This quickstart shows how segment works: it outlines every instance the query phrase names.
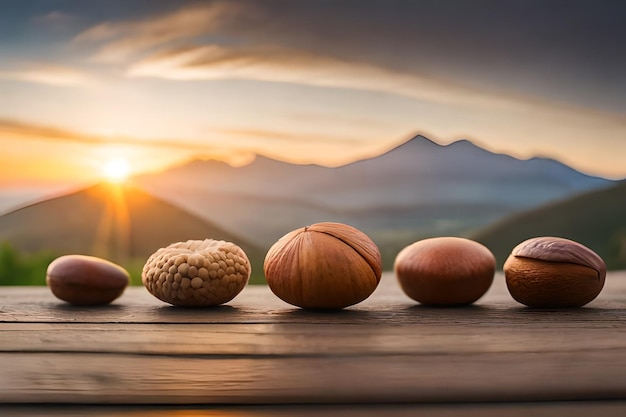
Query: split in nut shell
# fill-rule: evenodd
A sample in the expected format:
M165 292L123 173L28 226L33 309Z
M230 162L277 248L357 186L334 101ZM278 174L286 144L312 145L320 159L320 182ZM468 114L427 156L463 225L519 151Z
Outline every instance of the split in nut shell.
M514 248L504 265L504 271L507 287L512 297L520 303L530 307L547 308L556 308L579 307L587 304L596 298L600 293L604 286L606 274L606 266L604 261L599 255L589 248L577 242L559 237L539 237L525 240Z
M373 293L380 281L382 274L382 259L379 249L367 235L354 227L340 223L323 222L300 228L288 233L281 238L269 249L264 262L264 271L267 282L272 292L285 302L306 309L341 309L359 303L367 298Z

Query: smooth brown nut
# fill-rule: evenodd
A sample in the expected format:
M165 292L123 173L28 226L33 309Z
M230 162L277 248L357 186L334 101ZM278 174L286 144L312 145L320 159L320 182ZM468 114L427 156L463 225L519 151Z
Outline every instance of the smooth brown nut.
M110 303L121 295L129 283L129 274L124 268L106 260L92 256L78 255L66 255L58 258L51 262L47 268L46 281L52 292L59 299L75 305L98 305Z
M408 296L422 304L447 306L471 304L485 294L492 284L495 273L495 258L489 249L477 242L463 238L453 237L437 237L418 241L406 247L397 255L394 265L394 269L401 287Z
M606 266L602 258L593 251L580 243L567 239L555 237L539 237L524 241L514 248L504 265L504 270L507 287L513 298L520 303L530 307L558 308L563 307L580 307L595 299L602 289L604 285L606 274Z
M377 247L367 235L355 228L341 223L323 222L295 230L280 238L269 250L265 258L264 267L265 277L272 292L287 303L304 308L319 309L339 309L364 301L376 288L382 276L382 262L380 253Z
M205 239L174 243L158 250L148 258L142 272L142 281L147 290L158 299L174 305L192 307L206 307L218 305L228 302L241 292L248 282L251 274L251 265L245 252L236 244L219 240Z

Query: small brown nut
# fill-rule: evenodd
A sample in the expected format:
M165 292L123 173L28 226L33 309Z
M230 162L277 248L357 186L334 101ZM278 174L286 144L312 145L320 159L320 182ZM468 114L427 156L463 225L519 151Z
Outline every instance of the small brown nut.
M495 258L489 249L477 242L459 237L437 237L418 241L406 247L397 255L394 265L394 269L401 287L408 296L422 304L446 306L471 304L485 294L492 284L495 273Z
M264 262L265 277L271 290L280 298L287 303L304 308L319 309L339 309L364 301L376 288L382 276L382 262L379 250L367 235L355 228L341 223L323 222L298 229L284 235L269 249Z
M233 243L219 240L205 239L174 243L158 250L148 258L142 272L142 281L147 290L158 299L174 305L192 307L204 307L213 306L225 303L231 300L242 291L249 281L251 270L250 263L246 254L240 247Z
M606 273L606 266L602 258L593 251L580 243L567 239L555 237L538 237L524 241L514 248L504 265L504 270L507 287L513 298L520 303L530 307L558 308L563 307L580 307L595 299L602 289L604 285Z
M78 255L66 255L58 258L51 262L47 268L46 281L52 292L59 299L75 305L98 305L110 303L121 295L129 283L129 274L124 268L106 260L92 256Z

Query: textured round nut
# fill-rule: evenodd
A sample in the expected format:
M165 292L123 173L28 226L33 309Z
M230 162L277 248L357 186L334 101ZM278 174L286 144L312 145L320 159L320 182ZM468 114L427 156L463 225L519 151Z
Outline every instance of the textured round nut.
M58 258L51 262L47 268L46 281L52 292L59 299L75 305L100 305L110 303L121 295L129 283L129 274L124 268L106 260L92 256L78 255L66 255Z
M489 249L477 242L459 237L437 237L418 241L406 247L395 258L394 269L402 290L411 298L423 304L447 306L471 304L485 294L492 284L495 273L496 259Z
M205 307L218 305L228 302L241 292L248 282L251 274L251 267L247 256L243 250L234 243L209 239L174 243L158 250L148 258L142 272L142 281L147 290L158 299L174 305L192 307ZM226 273L232 269L232 273Z
M524 241L514 248L504 264L504 270L507 287L513 298L520 303L530 307L556 308L565 307L580 307L595 299L602 289L604 285L606 274L606 266L602 258L590 249L580 243L567 239L555 237L539 237Z
M341 223L323 222L295 230L280 238L269 250L265 258L264 267L265 276L269 286L273 293L287 303L304 308L319 309L340 309L363 301L375 290L381 278L382 272L382 262L379 250L367 235L355 228Z

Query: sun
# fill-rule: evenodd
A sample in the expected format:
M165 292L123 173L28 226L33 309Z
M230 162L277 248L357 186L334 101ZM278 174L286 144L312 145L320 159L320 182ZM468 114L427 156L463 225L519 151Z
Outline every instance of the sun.
M116 183L120 183L126 181L130 173L130 166L127 160L123 158L115 158L108 161L103 167L103 174L106 179L111 182Z

